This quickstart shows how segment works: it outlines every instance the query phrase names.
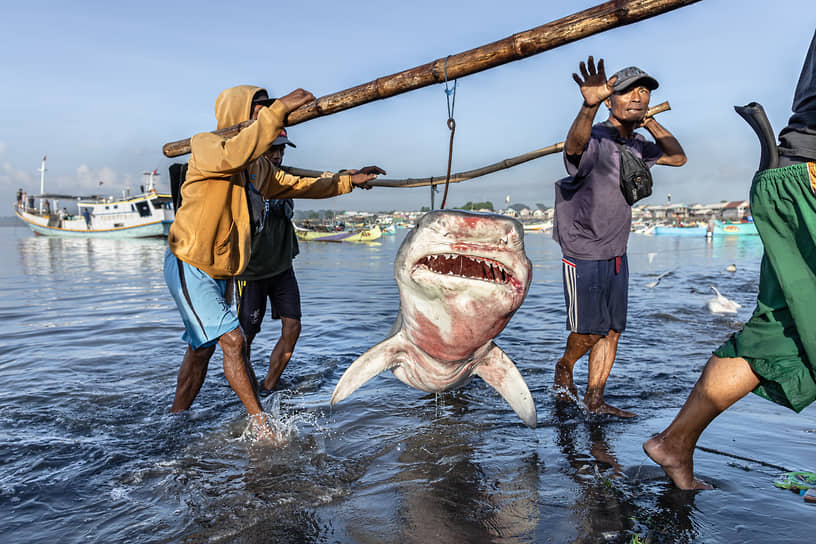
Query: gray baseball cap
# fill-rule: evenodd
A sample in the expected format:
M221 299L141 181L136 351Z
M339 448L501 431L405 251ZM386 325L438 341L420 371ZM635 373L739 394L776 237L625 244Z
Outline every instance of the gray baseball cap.
M292 147L297 147L294 143L288 139L286 130L282 129L279 136L275 140L272 144L273 146L282 145L288 145Z
M655 90L659 85L657 80L644 71L634 66L629 66L618 71L612 76L617 76L618 78L613 87L615 92L619 92L629 87L638 82L650 90Z

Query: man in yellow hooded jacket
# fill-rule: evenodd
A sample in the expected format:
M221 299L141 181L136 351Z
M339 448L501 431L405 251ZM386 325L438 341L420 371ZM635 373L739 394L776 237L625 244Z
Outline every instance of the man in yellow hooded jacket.
M273 439L274 435L267 422L258 397L255 375L244 355L244 337L237 318L224 298L228 280L241 273L249 262L252 232L262 224L262 199L257 206L248 184L253 184L262 198L327 198L350 192L354 186L368 187L367 183L384 171L375 166L319 178L306 178L288 175L263 156L281 132L288 113L314 100L312 93L298 89L277 100L270 99L263 88L242 84L219 93L215 106L218 130L251 119L256 121L231 139L211 133L200 133L193 136L186 176L180 190L181 200L169 233L169 249L165 258L164 275L185 324L184 339L188 345L178 376L175 396L171 413L189 409L204 382L209 361L217 343L222 348L225 377L249 413L253 429L260 437Z

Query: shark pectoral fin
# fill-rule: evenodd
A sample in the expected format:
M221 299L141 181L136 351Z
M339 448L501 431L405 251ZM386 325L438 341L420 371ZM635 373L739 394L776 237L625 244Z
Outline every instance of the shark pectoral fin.
M395 366L398 362L394 357L394 347L403 345L405 341L403 332L399 332L371 348L354 361L346 370L338 382L331 397L330 404L332 405L344 399L369 380L380 373Z
M531 428L536 428L537 416L531 394L521 374L511 359L494 343L482 361L474 368L474 374L478 375L500 393L526 425Z

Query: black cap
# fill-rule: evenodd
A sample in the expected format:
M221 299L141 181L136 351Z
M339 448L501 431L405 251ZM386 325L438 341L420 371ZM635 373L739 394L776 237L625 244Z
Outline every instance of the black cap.
M267 92L264 90L259 90L255 95L252 100L252 104L257 104L265 106L269 106L277 100L276 98L269 98Z
M619 92L628 88L634 84L639 82L651 91L656 89L659 85L657 80L644 71L634 66L630 66L620 70L612 75L618 78L613 87L615 92Z

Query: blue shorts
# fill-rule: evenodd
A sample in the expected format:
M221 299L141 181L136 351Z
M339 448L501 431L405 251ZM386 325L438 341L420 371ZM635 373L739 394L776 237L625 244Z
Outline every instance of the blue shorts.
M164 274L166 282L182 317L185 327L185 332L182 338L194 349L215 345L221 336L239 327L238 319L224 299L227 280L217 280L195 267L180 260L167 249L164 265Z
M567 312L567 329L574 333L607 335L610 331L623 332L626 324L628 300L628 263L626 255L606 260L581 260L563 256L562 263L564 293Z

